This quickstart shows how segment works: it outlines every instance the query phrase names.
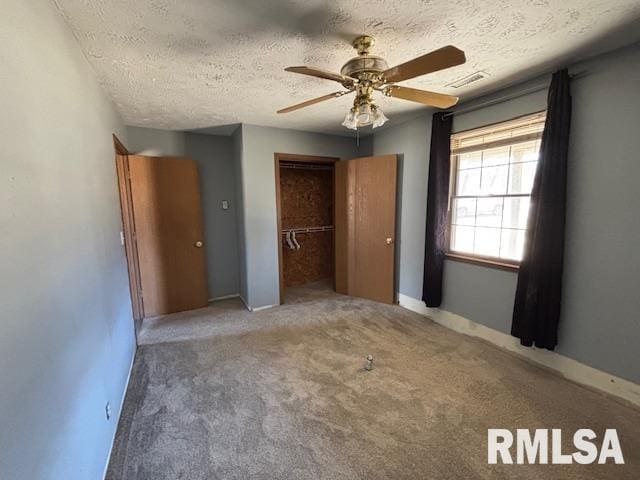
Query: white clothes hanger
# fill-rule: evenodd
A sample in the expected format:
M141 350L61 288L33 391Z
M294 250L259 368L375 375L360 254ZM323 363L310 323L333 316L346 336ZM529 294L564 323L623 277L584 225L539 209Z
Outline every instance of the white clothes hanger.
M286 234L286 240L288 247L292 250L296 249L292 242L291 237L292 232L291 231L287 231Z
M294 230L292 233L292 240L294 244L296 249L300 249L301 247L296 238L296 234Z

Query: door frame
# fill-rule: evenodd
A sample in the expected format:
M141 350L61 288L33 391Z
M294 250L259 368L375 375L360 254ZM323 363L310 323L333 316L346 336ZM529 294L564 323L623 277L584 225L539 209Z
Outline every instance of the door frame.
M341 159L338 157L318 156L283 153L274 153L275 178L276 200L277 228L278 261L279 279L279 296L280 304L284 304L284 280L283 251L282 236L281 232L282 228L281 207L280 176L280 162L314 163L317 164L334 164ZM334 191L331 195L335 196L335 167L333 173L333 185ZM334 285L335 283L335 244L334 246ZM335 209L334 207L332 220L335 228ZM335 240L335 229L334 231L334 242Z
M129 152L121 141L113 133L113 140L115 152L116 169L121 211L124 242L126 257L129 281L132 310L136 334L139 330L141 322L144 317L144 307L137 244L135 234L134 213L131 192L131 188L129 168Z

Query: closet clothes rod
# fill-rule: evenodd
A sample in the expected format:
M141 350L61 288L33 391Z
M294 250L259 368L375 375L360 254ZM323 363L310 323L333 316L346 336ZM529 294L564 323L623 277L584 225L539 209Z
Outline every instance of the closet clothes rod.
M280 234L286 234L287 232L302 233L312 233L317 232L330 231L334 230L334 225L329 225L327 226L323 226L303 228L283 229Z
M333 166L322 165L310 164L287 164L280 161L280 168L294 169L309 170L333 170Z

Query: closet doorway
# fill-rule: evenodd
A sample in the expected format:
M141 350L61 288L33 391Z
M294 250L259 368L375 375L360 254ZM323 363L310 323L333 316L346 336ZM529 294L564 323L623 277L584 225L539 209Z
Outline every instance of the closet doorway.
M276 153L275 160L276 198L278 223L280 292L280 302L284 304L284 292L286 288L324 281L334 288L335 249L334 244L334 167L339 158Z
M336 292L389 304L395 303L395 258L397 175L397 155L390 155L358 158L340 161L336 158L305 156L289 154L275 154L275 165L280 285L280 303L284 303L284 293L287 288L324 281Z

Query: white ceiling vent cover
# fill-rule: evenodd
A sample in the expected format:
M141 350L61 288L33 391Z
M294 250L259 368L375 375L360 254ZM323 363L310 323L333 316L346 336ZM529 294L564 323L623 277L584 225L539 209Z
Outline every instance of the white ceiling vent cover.
M479 71L462 78L450 83L446 85L446 87L459 88L466 86L474 82L487 78L489 74L483 71Z

